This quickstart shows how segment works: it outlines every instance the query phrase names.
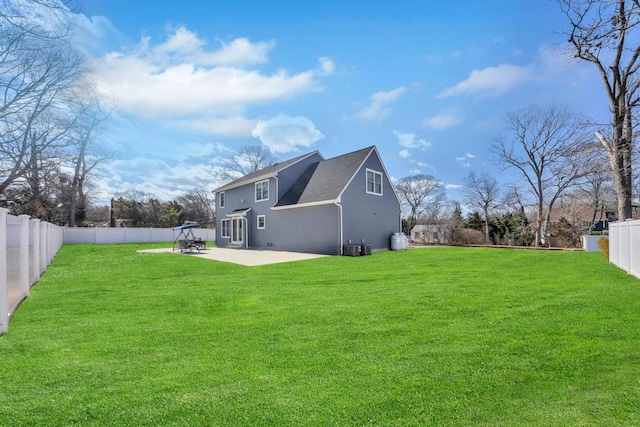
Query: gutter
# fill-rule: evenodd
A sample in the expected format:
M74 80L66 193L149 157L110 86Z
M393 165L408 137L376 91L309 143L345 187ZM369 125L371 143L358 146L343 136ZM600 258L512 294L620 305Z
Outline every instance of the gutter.
M281 206L275 206L270 209L273 210L282 210L309 207L325 205L336 204L339 202L339 199L335 199L331 200L326 200L314 202L309 202L300 204L296 204Z

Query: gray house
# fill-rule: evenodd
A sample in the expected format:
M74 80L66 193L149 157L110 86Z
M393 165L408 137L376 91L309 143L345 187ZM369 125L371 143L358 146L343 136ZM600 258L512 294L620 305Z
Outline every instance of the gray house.
M376 148L373 146L326 160L317 150L259 170L216 189L216 243L218 247L252 248L325 254L342 254L343 245L350 243L359 244L363 241L374 251L390 249L390 235L400 231L400 203Z

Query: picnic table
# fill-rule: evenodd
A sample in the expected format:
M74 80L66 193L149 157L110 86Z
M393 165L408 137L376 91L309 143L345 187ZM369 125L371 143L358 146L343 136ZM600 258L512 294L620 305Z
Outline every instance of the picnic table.
M180 231L173 245L173 252L178 247L181 253L190 251L193 249L197 250L198 252L202 249L206 249L206 242L200 238L195 237L192 229L199 228L199 224L186 224L180 226L174 227L173 230Z

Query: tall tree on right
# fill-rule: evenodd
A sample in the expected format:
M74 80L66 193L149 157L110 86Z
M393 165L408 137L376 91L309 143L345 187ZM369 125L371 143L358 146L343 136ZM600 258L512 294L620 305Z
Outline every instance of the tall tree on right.
M632 162L634 139L633 131L635 126L633 114L640 104L640 80L637 73L640 68L640 45L637 40L640 35L640 0L558 0L562 10L566 15L570 24L568 39L575 57L593 64L600 73L610 105L611 115L611 128L596 131L596 136L608 154L610 166L613 173L617 199L618 220L632 218L632 189L633 185Z
M565 191L573 186L588 174L593 152L585 123L586 119L572 113L564 107L554 106L543 108L532 105L507 114L507 133L498 137L493 141L491 149L497 160L506 169L514 169L524 185L518 192L532 197L536 213L535 227L537 244L544 243L551 212L554 204Z

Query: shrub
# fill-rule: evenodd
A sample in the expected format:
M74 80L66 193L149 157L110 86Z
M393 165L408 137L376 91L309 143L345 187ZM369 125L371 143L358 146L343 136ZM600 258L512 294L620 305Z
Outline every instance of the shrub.
M451 236L450 243L453 245L479 245L486 244L485 234L481 231L471 229L463 228L455 228L451 230Z
M602 251L604 255L608 260L609 257L609 242L608 238L604 237L603 237L598 240L598 244Z

